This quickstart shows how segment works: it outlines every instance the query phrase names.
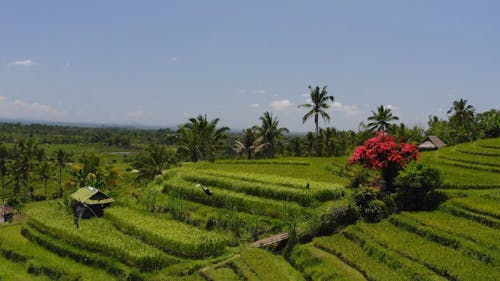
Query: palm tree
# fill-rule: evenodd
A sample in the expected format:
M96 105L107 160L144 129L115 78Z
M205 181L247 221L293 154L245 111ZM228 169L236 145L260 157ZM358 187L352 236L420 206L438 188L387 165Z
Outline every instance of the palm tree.
M449 109L447 113L452 115L450 117L450 122L458 124L466 124L474 119L474 114L475 108L471 105L467 105L467 100L461 99L459 101L455 101L453 102L453 106Z
M328 96L327 90L327 86L324 86L321 90L319 86L312 88L309 84L310 96L311 102L309 103L299 105L298 107L311 108L304 116L302 120L304 124L310 118L314 117L315 127L316 128L315 143L316 156L319 156L319 114L322 118L325 122L330 122L330 116L324 111L330 107L329 103L334 101L334 96Z
M216 128L220 118L216 118L210 121L207 120L207 116L199 115L198 117L189 119L189 122L181 126L178 131L179 139L179 151L189 154L192 162L196 162L199 160L213 160L218 149L225 145L223 141L227 138L227 131L229 131L228 127Z
M458 101L454 101L453 105L447 113L452 115L449 118L449 123L452 130L452 135L456 142L460 143L467 141L471 141L477 138L477 132L475 118L475 108L471 105L467 105L467 100L461 99Z
M46 160L39 163L38 170L38 175L41 180L42 180L44 188L45 195L45 199L48 199L47 183L49 179L51 179L53 175L53 168L52 163Z
M246 153L248 158L246 159L251 160L252 156L263 150L268 143L264 143L264 139L262 136L258 136L255 128L249 128L244 130L243 131L243 135L241 139L236 139L234 143L233 149L237 154Z
M391 108L380 105L381 106L377 107L377 112L372 111L372 116L368 117L368 121L372 121L367 124L367 125L370 131L388 131L386 130L390 128L390 122L395 120L399 120L399 117L395 116L392 115L392 113Z
M7 172L8 149L7 148L4 144L1 144L0 147L0 173L2 189L2 200L5 200L5 177L8 173Z
M55 154L57 162L57 164L59 168L59 196L62 196L63 189L62 188L62 171L68 161L70 161L70 156L68 153L61 149L58 149Z
M146 180L146 181L154 179L155 176L162 174L165 169L169 168L170 165L176 163L175 157L173 153L167 149L165 145L151 144L146 149L145 153L140 154L136 159L132 165L135 169L140 170L136 178L137 181Z
M264 141L268 145L269 149L270 157L274 158L276 146L280 144L285 132L286 133L289 133L289 130L286 128L279 128L279 120L275 117L273 117L272 113L266 112L258 119L263 123L259 126L254 126L254 128L258 133L259 135L263 137Z

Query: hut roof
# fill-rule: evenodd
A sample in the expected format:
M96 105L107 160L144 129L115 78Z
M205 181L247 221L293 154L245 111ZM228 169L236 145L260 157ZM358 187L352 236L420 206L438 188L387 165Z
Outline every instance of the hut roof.
M418 146L418 149L421 150L433 150L437 149L437 145L436 147L431 141L426 141L424 142Z
M446 143L445 143L437 136L430 136L425 140L431 141L437 148L441 148L442 147L447 146Z
M115 201L110 197L98 189L93 187L88 186L78 189L75 193L71 194L71 196L74 200L90 205L111 203Z
M435 150L445 146L447 146L439 137L435 136L430 136L426 138L423 143L421 143L418 147L419 150Z

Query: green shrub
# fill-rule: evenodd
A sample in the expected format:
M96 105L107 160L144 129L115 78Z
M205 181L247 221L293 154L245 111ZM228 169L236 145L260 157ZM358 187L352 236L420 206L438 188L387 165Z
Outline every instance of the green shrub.
M365 221L370 222L377 222L381 220L386 217L388 213L385 205L383 201L383 196L378 189L370 187L361 187L352 194L352 202L359 210L361 217L363 217Z
M362 167L351 179L351 187L354 188L359 188L363 186L368 186L370 182L370 174L368 170L363 168Z
M440 171L437 169L426 166L422 164L411 164L403 171L399 175L394 182L396 189L396 201L399 207L404 210L427 210L435 208L443 199L443 195L435 192L435 189L439 188L442 182Z

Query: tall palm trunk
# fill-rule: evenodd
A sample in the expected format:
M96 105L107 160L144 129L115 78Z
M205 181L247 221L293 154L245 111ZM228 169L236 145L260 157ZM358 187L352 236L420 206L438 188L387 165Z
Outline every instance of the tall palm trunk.
M316 113L315 116L316 135L315 142L315 147L316 157L319 157L319 128L318 117L318 113Z

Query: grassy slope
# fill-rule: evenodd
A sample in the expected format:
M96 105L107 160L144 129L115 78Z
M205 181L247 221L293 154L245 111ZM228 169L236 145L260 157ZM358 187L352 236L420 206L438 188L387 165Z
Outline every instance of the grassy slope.
M406 213L399 216L399 220L412 223L408 226L388 221L377 225L362 224L348 229L342 234L317 239L312 243L298 247L292 256L294 264L308 279L315 280L405 280L440 280L444 278L454 280L489 280L498 273L497 258L500 238L498 234L498 209L499 189L495 189L500 182L500 173L495 172L500 154L500 139L451 147L434 152L423 153L422 160L442 170L447 188L458 188L445 190L452 197L440 210L432 212ZM258 160L250 163L246 161L186 164L186 168L217 174L222 172L226 178L237 179L251 171L249 182L256 174L262 184L271 183L278 175L283 183L296 182L299 188L308 182L348 184L350 171L344 169L346 158L287 158L270 161ZM232 260L223 266L209 268L206 278L198 274L197 269L205 266L208 261L192 262L188 261L167 267L156 274L145 275L152 280L225 280L237 278L243 280L302 280L301 276L282 259L261 251L251 249L243 252L240 257ZM269 226L281 224L280 220L254 214L235 211L231 208L223 210L218 207L186 201L183 207L192 212L191 224L203 229L208 217L218 218L236 216L241 219L228 218L226 222L241 222L250 220L265 221ZM127 184L114 193L122 203L136 206L131 192L138 190L135 186ZM323 209L346 201L325 201L318 209ZM157 202L165 204L169 201L165 194L160 194ZM106 156L106 162L115 159L123 162L123 156ZM122 176L129 182L133 175L122 171ZM124 169L126 165L119 162L120 169ZM14 263L21 268L27 266L20 263ZM136 259L133 254L124 259ZM411 231L411 227L415 227L420 232ZM459 241L459 247L450 242ZM146 194L141 192L140 197L144 198ZM472 270L472 265L481 271ZM475 190L479 188L488 188L488 190ZM429 248L425 253L421 248ZM477 255L490 255L485 258ZM278 230L267 229L272 232Z
M405 212L378 224L361 224L347 228L342 233L327 237L315 239L314 242L298 247L293 256L294 262L310 280L330 280L332 272L342 272L347 264L370 280L498 280L499 273L500 239L499 226L500 173L495 170L500 162L500 139L495 139L460 145L422 154L422 161L441 170L443 175L445 188L455 188L444 190L451 198L437 210L430 212ZM353 276L346 280L356 280ZM343 281L342 277L335 277Z

